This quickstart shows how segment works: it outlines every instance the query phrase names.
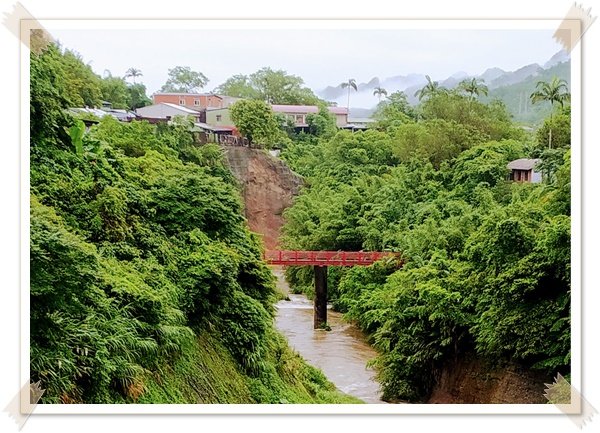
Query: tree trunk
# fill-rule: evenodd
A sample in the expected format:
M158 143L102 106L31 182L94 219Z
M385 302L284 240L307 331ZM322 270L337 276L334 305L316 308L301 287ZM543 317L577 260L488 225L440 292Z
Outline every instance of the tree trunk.
M549 149L553 148L552 147L552 123L553 113L554 112L551 112L549 128ZM552 111L553 111L553 103L552 105Z
M349 107L350 91L350 87L349 85L348 89L347 104L347 108L349 113Z

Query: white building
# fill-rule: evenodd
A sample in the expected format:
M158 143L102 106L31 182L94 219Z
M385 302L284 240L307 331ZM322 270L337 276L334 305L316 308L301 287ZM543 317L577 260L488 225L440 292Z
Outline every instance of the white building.
M194 118L194 122L201 122L201 113L198 111L174 104L170 103L160 103L158 104L152 105L136 109L136 113L142 117L152 119L163 119L167 120L176 116L191 116Z

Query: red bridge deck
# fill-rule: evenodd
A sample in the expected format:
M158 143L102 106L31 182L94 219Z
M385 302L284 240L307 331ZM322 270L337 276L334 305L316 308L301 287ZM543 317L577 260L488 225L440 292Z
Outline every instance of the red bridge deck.
M275 265L288 265L295 266L310 265L333 266L367 266L385 257L395 256L399 256L399 253L385 252L358 252L336 251L302 251L280 250L271 250L265 252L265 259L267 263Z

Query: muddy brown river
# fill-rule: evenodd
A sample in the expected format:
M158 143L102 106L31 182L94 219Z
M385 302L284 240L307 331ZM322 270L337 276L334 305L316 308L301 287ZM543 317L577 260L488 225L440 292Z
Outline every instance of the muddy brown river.
M276 326L287 338L291 346L310 364L322 370L327 377L341 391L359 398L367 403L376 404L386 404L380 398L379 384L374 380L375 373L373 369L367 367L367 362L376 356L375 350L368 345L362 332L353 325L344 321L339 313L328 310L328 321L331 331L313 330L313 303L303 295L289 293L289 287L283 276L283 271L279 268L271 269L277 278L277 285L281 291L288 294L290 301L282 300L276 304L277 309Z

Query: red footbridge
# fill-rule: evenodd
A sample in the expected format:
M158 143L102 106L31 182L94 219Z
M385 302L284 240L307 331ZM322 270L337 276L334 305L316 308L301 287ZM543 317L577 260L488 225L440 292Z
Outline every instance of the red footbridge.
M399 253L385 252L365 252L361 251L357 252L339 251L306 251L284 250L271 250L265 252L265 261L269 264L275 265L298 266L310 265L317 266L368 266L381 259L388 257L399 256Z
M368 266L379 260L386 258L397 258L399 267L403 264L400 258L400 253L388 252L368 252L360 251L356 252L342 251L307 251L285 250L269 250L265 252L264 258L267 263L273 265L298 266L313 266L315 277L314 318L314 329L322 329L327 322L327 266Z

